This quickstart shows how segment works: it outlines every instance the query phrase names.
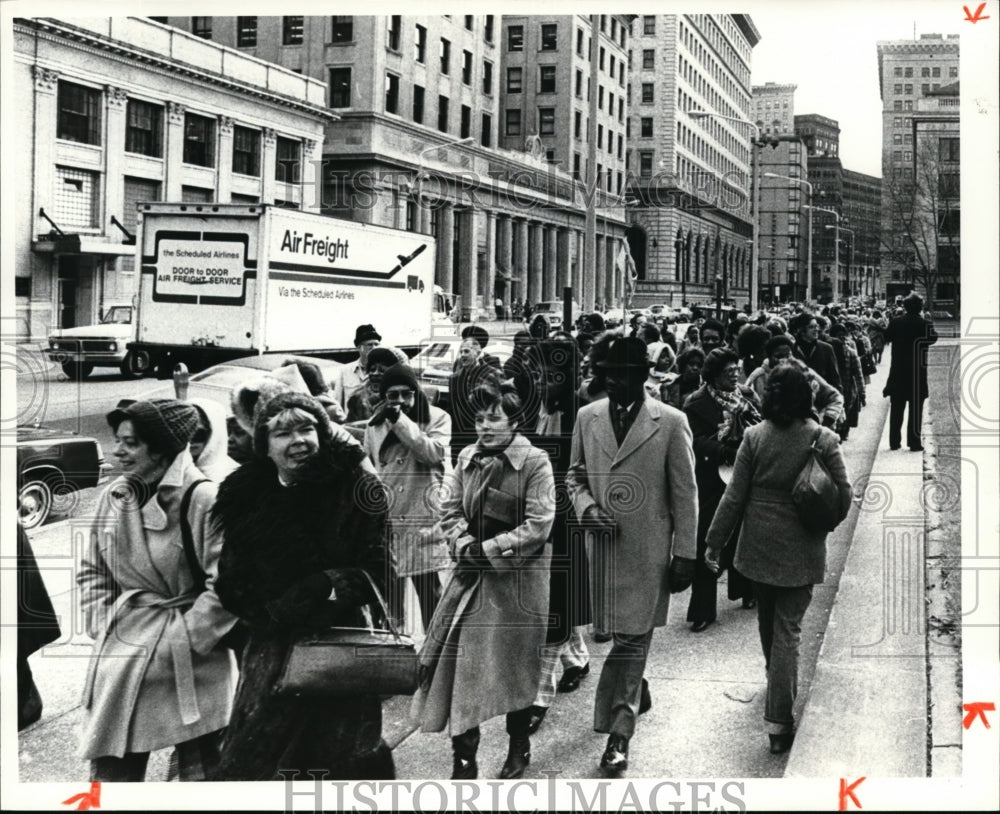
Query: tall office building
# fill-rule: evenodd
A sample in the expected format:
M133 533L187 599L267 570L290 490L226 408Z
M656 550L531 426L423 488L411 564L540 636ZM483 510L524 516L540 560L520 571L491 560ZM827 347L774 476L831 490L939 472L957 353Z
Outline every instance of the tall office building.
M808 197L805 185L796 181L807 180L807 156L804 144L799 139L788 138L760 148L759 221L758 228L761 302L767 304L792 300L801 301L805 298L807 287L808 210L804 209Z
M844 222L853 232L844 234L848 244L850 266L843 287L848 296L877 299L882 288L880 250L882 179L844 168L842 172L842 215Z
M905 184L915 182L914 158L918 150L914 135L915 114L920 108L921 100L946 86L957 82L959 73L959 35L921 34L918 40L878 41L877 46L879 88L883 105L882 124L882 271L887 283L915 281L914 274L919 267L937 259L905 253L900 247L906 245L907 215L899 207L899 197L907 195Z
M629 116L628 170L636 206L630 208L629 244L639 272L636 303L706 303L716 298L716 279L723 286L725 298L746 303L750 286L751 234L751 141L756 132L752 123L750 68L752 50L761 37L748 14L694 14L690 15L641 15L632 20L632 78L627 92ZM701 118L690 115L694 112L712 114Z
M795 115L793 122L795 134L801 138L806 147L808 156L827 156L836 157L839 153L839 143L840 129L837 121L817 114L808 114L804 115Z
M779 84L769 81L763 85L755 85L752 89L752 100L753 118L761 127L762 134L766 136L794 133L794 93L797 86L793 84Z

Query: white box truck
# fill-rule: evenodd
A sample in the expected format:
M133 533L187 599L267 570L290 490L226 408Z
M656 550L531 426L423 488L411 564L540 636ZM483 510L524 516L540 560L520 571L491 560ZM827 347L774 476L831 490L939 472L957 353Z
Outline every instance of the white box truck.
M309 354L331 358L354 351L353 338L358 324L374 323L388 344L403 348L416 347L432 336L456 332L449 315L455 310L454 298L434 286L435 244L431 236L266 205L147 203L139 204L140 222L138 242L140 274L136 339L129 347L133 355L166 376L179 361L196 370L231 358L274 352Z

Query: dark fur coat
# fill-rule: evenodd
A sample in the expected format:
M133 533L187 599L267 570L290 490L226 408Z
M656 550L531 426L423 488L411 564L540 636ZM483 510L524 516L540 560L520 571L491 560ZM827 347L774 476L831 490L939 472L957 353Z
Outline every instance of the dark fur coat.
M220 485L214 516L225 538L215 588L224 606L248 622L252 633L244 656L233 714L224 742L218 780L281 780L280 771L292 771L327 770L327 779L388 779L394 776L391 754L381 739L381 703L378 696L300 699L274 696L271 691L296 633L333 625L358 625L361 621L360 607L342 608L322 597L303 609L299 625L277 624L265 606L305 577L333 569L370 597L362 569L383 589L387 574L387 500L379 479L360 470L355 451L340 449L335 455L321 452L312 472L295 486L281 486L271 460L255 458L234 472Z

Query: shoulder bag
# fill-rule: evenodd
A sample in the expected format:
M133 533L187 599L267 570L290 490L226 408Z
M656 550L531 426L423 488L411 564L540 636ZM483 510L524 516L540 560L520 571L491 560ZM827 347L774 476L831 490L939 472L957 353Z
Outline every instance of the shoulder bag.
M843 518L840 511L840 498L839 491L822 457L818 444L822 430L821 426L816 432L811 443L807 460L796 480L792 490L792 499L797 511L800 521L807 530L814 533L828 533L834 530Z
M411 695L417 690L417 655L413 639L396 631L385 600L369 574L362 570L370 584L388 630L376 629L368 612L368 627L337 627L298 636L290 647L281 673L273 689L274 695L298 697L345 697L367 695Z

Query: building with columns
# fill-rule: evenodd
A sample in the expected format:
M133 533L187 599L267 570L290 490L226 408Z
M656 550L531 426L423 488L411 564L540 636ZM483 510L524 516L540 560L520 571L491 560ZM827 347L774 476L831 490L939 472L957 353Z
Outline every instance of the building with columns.
M110 303L130 301L138 286L133 262L138 201L260 202L316 210L311 176L298 171L298 165L319 160L325 123L337 116L325 106L325 88L321 83L145 18L117 17L62 20L34 18L14 20L13 89L17 102L9 107L8 128L26 162L12 181L17 187L14 244L17 338L21 341L43 341L51 329L94 323Z
M638 15L632 20L632 66L628 155L629 191L638 204L629 208L629 242L639 275L635 304L701 304L715 300L717 278L722 285L724 298L742 305L749 301L751 240L751 145L756 132L752 120L750 68L752 49L761 37L748 14L694 14L690 15ZM653 62L636 62L636 54L652 52ZM705 118L692 117L691 112L708 112Z
M550 161L540 142L520 143L504 150L499 110L507 35L497 15L368 15L364 16L168 17L169 23L324 82L328 106L339 115L326 126L322 168L322 211L328 214L433 235L437 249L436 283L458 299L463 319L492 319L497 297L507 306L558 298L564 285L572 285L577 302L585 308L603 300L596 293L616 284L617 276L607 274L625 230L624 211L615 195L599 194L596 279L584 280L586 197L582 184L575 183L567 170Z

